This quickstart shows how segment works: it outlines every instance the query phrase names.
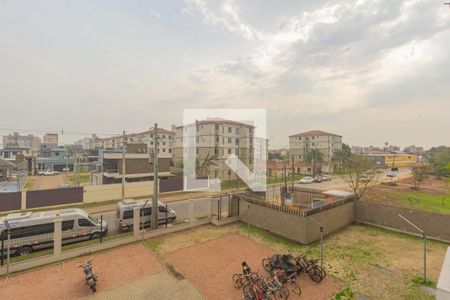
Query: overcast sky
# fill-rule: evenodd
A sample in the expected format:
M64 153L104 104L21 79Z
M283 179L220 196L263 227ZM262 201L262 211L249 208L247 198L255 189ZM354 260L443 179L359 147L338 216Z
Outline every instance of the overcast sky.
M450 10L442 1L364 1L278 0L216 1L190 0L185 1L109 0L46 1L0 0L0 128L45 129L92 133L136 132L144 130L157 122L164 127L182 123L183 108L266 108L268 113L268 135L271 147L288 145L287 135L313 129L330 131L344 136L344 142L353 145L381 145L385 142L402 146L412 144L428 146L450 144ZM63 142L73 141L81 136L65 133Z

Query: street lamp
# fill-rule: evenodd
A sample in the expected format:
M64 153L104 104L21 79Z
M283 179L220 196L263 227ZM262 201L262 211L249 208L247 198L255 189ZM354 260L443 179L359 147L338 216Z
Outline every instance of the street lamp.
M424 281L425 285L427 281L426 278L426 243L427 245L426 239L426 235L424 231L407 219L400 214L397 215L401 218L417 230L422 233L422 235L424 242Z

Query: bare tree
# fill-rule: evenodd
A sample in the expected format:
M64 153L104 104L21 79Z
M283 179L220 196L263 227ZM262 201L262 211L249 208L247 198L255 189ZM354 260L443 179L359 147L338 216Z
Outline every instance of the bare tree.
M422 183L428 176L428 166L426 165L422 162L422 164L421 165L417 165L412 168L412 172L413 178L414 188L417 190L419 190Z
M362 155L352 155L345 163L346 170L348 170L348 174L343 177L345 182L347 182L352 191L358 200L359 200L366 196L377 184L380 177L378 174L368 174L368 171L375 167L375 163L370 159L366 156Z

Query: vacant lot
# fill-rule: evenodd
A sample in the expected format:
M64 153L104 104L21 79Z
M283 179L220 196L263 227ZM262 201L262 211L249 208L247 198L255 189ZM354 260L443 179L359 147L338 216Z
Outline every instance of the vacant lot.
M383 185L378 186L364 199L367 201L371 201L384 204L407 207L425 211L447 214L450 214L450 181L443 179L439 179L435 177L430 177L421 184L420 190L413 189L414 186L411 178L402 179L397 182L395 186Z
M94 272L99 278L97 288L99 293L111 290L139 279L162 271L164 270L162 266L152 254L141 244L133 244L94 255L76 259L63 263L24 273L18 274L7 279L5 286L0 288L0 299L30 299L30 294L35 299L84 299L92 294L84 282L84 276L82 270L77 265L92 259Z
M420 239L367 226L353 225L326 238L324 242L324 265L329 275L342 287L349 287L356 295L361 294L373 299L433 299L425 294L413 282L413 278L422 276L423 264L423 244ZM233 273L240 271L240 261L247 259L253 268L262 272L260 265L260 257L269 251L299 254L309 251L311 256L319 258L319 245L302 246L256 228L249 227L250 239L257 242L256 246L249 241L245 242L235 237L236 234L247 237L247 226L243 224L236 224L223 227L205 226L188 231L173 234L146 241L147 246L162 259L174 264L178 272L182 274L207 296L212 296L205 290L214 289L219 293L233 290L231 277ZM447 245L430 241L428 245L428 278L436 282L439 276ZM301 287L306 295L308 279L301 278ZM226 236L230 239L228 245L224 245L219 238ZM205 243L210 240L217 242ZM234 292L232 295L241 295ZM322 288L319 283L318 290Z

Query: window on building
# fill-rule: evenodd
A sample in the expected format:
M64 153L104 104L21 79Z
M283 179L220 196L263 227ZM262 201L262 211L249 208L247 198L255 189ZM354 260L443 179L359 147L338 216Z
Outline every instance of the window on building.
M196 148L196 154L199 154L199 148Z
M167 149L163 148L163 152L166 152L166 150Z
M235 144L238 145L239 145L239 139L237 137L235 140Z
M215 148L215 153L216 155L219 154L219 150L216 146Z
M219 143L219 137L217 135L215 139L216 143Z
M228 127L228 132L231 133L232 131L232 127Z
M232 153L232 149L230 148L228 148L228 154L231 154Z
M228 143L232 143L232 138L228 138Z
M239 135L239 128L236 128L235 130L237 135Z
M169 149L168 152L171 153L172 153L172 149Z
M215 124L215 130L219 130L219 125L217 124Z

